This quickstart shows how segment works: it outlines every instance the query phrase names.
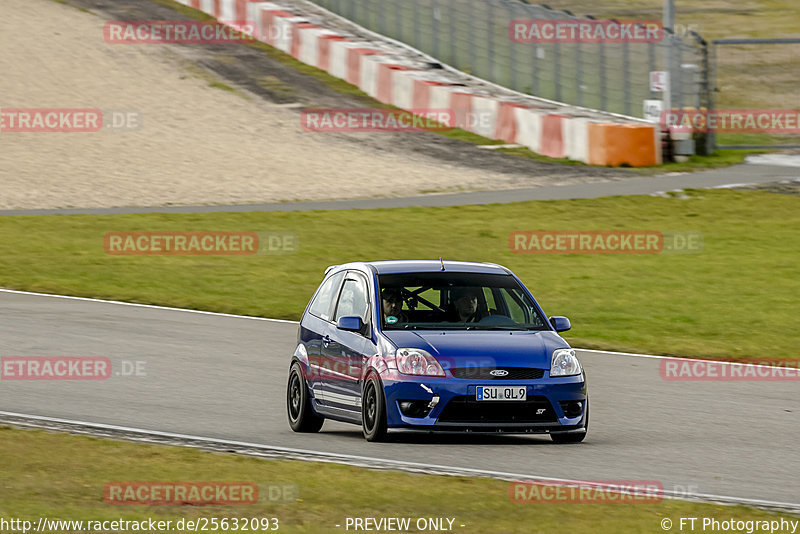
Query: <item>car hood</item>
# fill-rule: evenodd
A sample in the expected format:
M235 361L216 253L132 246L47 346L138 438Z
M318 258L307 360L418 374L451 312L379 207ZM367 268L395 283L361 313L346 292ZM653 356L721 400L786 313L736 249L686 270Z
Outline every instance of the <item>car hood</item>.
M553 350L570 346L554 331L453 331L389 330L382 333L399 348L413 348L426 350L440 361L445 368L462 367L493 367L497 366L526 367L549 369Z

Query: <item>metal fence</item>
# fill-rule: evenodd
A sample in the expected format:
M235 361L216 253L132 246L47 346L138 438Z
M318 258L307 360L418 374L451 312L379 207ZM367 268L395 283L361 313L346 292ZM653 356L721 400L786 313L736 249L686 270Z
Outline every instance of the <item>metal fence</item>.
M707 106L709 96L707 50L706 43L693 31L679 36L666 32L661 42L587 43L583 42L523 43L510 39L509 27L513 20L591 20L517 0L311 0L319 5L373 31L405 43L455 68L516 91L559 102L642 118L644 100L661 100L663 95L650 90L650 73L654 71L670 71L672 83L672 107Z

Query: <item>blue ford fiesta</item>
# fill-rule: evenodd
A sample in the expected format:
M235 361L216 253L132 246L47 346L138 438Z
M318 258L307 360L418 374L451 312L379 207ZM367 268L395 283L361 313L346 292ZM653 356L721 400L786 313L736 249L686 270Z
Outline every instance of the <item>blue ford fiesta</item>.
M577 443L585 439L589 418L586 377L574 350L556 333L570 329L569 319L558 316L547 318L528 290L510 270L497 264L439 261L386 261L346 264L327 268L325 277L303 314L288 379L287 406L290 427L297 432L318 432L326 418L361 425L367 441L381 441L389 430L549 434L556 443Z

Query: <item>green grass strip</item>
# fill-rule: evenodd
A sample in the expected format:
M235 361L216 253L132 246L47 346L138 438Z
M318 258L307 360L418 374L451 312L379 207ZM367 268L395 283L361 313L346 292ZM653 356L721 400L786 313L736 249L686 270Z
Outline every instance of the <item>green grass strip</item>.
M466 534L492 532L533 534L558 532L645 533L662 532L661 521L670 519L676 532L680 517L713 517L719 520L766 521L798 519L749 508L692 503L666 499L656 503L616 503L602 504L511 502L508 482L486 479L380 472L341 465L259 459L170 447L135 444L53 433L0 427L0 472L4 473L0 490L0 514L5 520L16 518L37 522L38 518L91 521L120 520L197 520L201 518L279 518L279 532L344 532L346 518L362 517L453 518L453 531ZM115 505L104 502L104 486L109 483L136 481L169 482L223 481L256 483L261 490L258 503L246 505ZM265 487L296 485L295 502L271 504ZM206 532L227 532L220 528Z
M576 346L688 356L765 358L796 357L798 341L797 319L800 315L800 265L796 259L800 241L800 198L793 195L723 190L702 190L668 198L647 196L515 203L500 205L339 211L172 214L33 216L0 218L0 286L11 288L297 320L329 265L360 260L435 258L495 262L508 266L525 282L549 315L569 315L575 328L565 335ZM294 254L235 256L116 256L105 253L104 234L123 231L225 231L290 232L296 234L300 249ZM640 230L701 232L704 242L703 252L691 254L516 254L509 249L509 234L516 230Z

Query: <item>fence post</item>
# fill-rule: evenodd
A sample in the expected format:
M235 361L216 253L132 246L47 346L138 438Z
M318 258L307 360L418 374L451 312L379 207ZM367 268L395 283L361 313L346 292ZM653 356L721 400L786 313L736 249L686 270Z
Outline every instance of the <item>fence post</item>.
M450 65L458 68L456 41L455 22L456 11L455 8L455 0L450 0L449 5L449 20L450 36L449 34L450 42Z
M386 22L386 10L379 7L378 6L379 20L382 35L388 35L388 30Z
M475 75L475 48L476 44L475 31L475 3L479 0L469 0L469 29L468 33L469 43L469 70L471 74Z
M561 71L561 61L560 44L558 39L554 39L553 42L554 68L553 72L554 86L554 100L561 101L561 76L559 75Z
M648 73L656 71L655 45L653 42L649 42L647 46L648 46ZM655 92L650 88L649 79L648 84L649 98L652 99L656 98Z
M626 39L623 39L622 46L622 65L623 71L622 75L623 81L623 85L624 113L627 115L631 115L631 92L630 88L631 82L630 78L629 43Z
M401 41L403 40L402 29L402 2L395 2L396 10L395 8L396 18L396 23L397 35L396 39Z
M516 52L516 47L517 43L511 38L511 34L508 32L509 45L509 57L510 79L511 88L515 90L520 90L517 83ZM515 11L512 3L505 3L508 10L509 29L514 19Z
M607 75L605 63L605 49L603 41L601 39L598 43L600 88L601 109L607 109Z
M538 51L539 49L538 45L534 45L530 55L532 60L532 87L531 85L532 94L539 96L539 64Z
M413 4L413 13L414 25L413 30L414 40L414 44L413 46L419 50L423 50L422 44L420 40L420 31L419 0L412 0Z
M717 53L716 44L709 43L706 49L706 59L708 63L706 73L706 77L708 84L708 108L713 110L717 107L716 98L716 92L718 91L717 68ZM711 154L717 149L717 139L716 132L712 132L708 139L708 143L709 153ZM708 48L710 47L710 58Z
M493 17L494 11L494 7L492 2L488 2L486 5L487 11L487 30L488 36L487 40L488 48L488 58L489 62L488 69L488 79L497 79L497 72L496 65L497 63L494 59L494 53L495 49L493 25L494 21Z
M576 80L576 97L578 106L583 106L583 72L582 49L582 44L579 38L575 45Z
M711 83L712 69L709 57L709 48L714 46L698 38L700 42L702 57L702 67L703 73L700 82L702 86L700 102L700 106L705 108L710 112L714 112L715 108L713 89ZM713 129L706 132L702 146L698 153L702 155L711 155L715 151L716 143L716 133Z
M677 99L675 97L675 91L672 92L672 98L673 104L677 101L677 106L679 109L684 107L684 95L682 63L683 63L683 57L682 42L679 42L675 48L676 56L676 65L674 65L677 75L675 84L673 84L673 88L677 87Z
M439 23L441 19L441 15L438 9L438 5L437 0L432 0L431 11L431 25L433 58L440 59L439 48L439 40L441 36L439 30Z

